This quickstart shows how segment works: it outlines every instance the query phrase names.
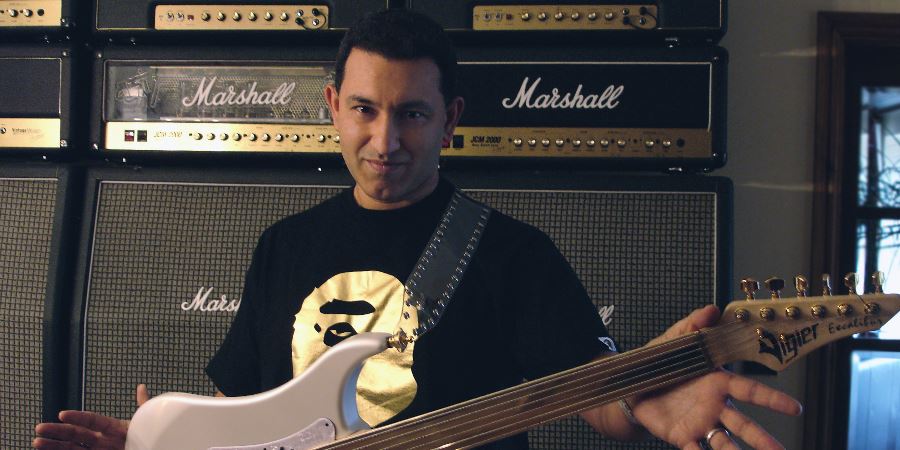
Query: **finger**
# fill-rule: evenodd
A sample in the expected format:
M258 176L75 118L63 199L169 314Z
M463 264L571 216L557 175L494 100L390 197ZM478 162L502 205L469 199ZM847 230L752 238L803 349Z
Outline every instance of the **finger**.
M138 407L142 406L145 402L149 400L150 398L149 392L145 384L139 384L136 389L136 402Z
M82 411L68 410L60 413L59 418L62 422L96 432L108 435L114 437L124 436L127 431L124 422L118 419L87 411ZM92 441L83 441L87 443Z
M43 423L36 426L35 431L39 439L49 442L54 441L59 441L56 446L42 447L37 448L60 448L65 449L74 447L64 444L68 443L93 442L95 439L95 434L91 431L82 427L76 426L69 424Z
M782 444L767 432L763 428L743 414L733 409L725 408L720 417L723 424L737 437L741 439L753 448L765 450L769 449L776 450L784 450Z
M691 441L682 448L682 450L704 450L700 443L696 441Z
M709 447L715 450L739 450L740 448L730 435L724 431L720 431L713 434L708 442Z
M75 443L57 441L39 437L32 440L32 447L41 450L83 450L85 448Z
M678 321L670 327L660 336L649 342L654 343L660 341L667 340L691 333L705 327L713 325L719 317L719 309L714 305L706 305L705 307L697 309L693 311L685 317Z
M797 400L785 393L754 380L741 376L731 374L728 388L728 392L730 396L737 400L763 407L785 414L797 416L802 412L802 406Z

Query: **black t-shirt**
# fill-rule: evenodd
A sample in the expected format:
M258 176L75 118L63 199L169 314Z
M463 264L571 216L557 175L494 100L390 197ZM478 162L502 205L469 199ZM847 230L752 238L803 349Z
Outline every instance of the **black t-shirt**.
M420 202L404 208L385 211L365 210L353 199L352 188L304 212L282 220L263 232L248 270L240 308L222 346L206 368L208 374L221 392L229 396L247 395L269 390L286 382L304 368L305 351L322 351L361 331L394 331L401 318L397 304L402 303L402 287L443 213L454 187L443 178L434 192ZM576 275L548 237L535 228L493 210L476 253L439 324L415 343L408 361L381 361L381 367L407 364L413 387L407 398L375 407L373 414L390 423L493 392L584 363L609 349L599 338L608 336L606 329ZM499 442L490 448L527 448L524 434ZM377 391L379 379L369 380Z

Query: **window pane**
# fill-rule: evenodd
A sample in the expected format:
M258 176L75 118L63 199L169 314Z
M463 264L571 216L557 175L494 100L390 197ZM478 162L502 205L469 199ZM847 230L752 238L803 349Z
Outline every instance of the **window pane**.
M900 353L877 351L853 351L851 355L851 386L849 412L848 450L867 449L900 450L900 429L897 425L900 421L900 408L896 407L900 399L900 364Z
M887 220L880 220L860 221L857 228L857 273L866 276L876 271L883 271L886 278L883 289L888 293L900 293L900 220ZM900 339L900 317L895 317L881 328L880 332L870 333L865 333L859 337L887 339ZM868 287L871 280L866 279Z
M861 94L860 141L859 204L863 206L876 207L900 207L900 87L863 87Z

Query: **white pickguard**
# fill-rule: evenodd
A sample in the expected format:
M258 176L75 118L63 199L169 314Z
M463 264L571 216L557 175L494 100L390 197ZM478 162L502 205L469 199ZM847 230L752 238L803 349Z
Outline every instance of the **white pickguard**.
M140 407L130 423L125 450L193 450L253 448L258 449L285 447L299 449L313 448L324 442L339 439L370 427L359 416L356 404L356 383L363 364L367 358L385 350L389 333L362 333L340 343L323 355L300 376L273 390L245 397L219 398L177 393L168 393L155 397ZM327 433L330 426L334 433Z

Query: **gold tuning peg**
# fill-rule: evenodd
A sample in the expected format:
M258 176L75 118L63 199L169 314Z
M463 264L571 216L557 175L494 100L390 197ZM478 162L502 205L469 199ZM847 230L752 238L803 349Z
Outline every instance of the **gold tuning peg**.
M755 299L755 293L760 289L760 285L758 281L754 279L750 278L746 278L741 280L740 286L742 291L746 294L746 300L751 300Z
M822 283L822 296L831 296L832 294L831 279L830 275L826 273L821 275Z
M857 295L857 274L854 272L850 272L845 275L843 280L844 284L848 289L848 293L852 295Z
M874 286L874 292L879 294L884 292L883 290L883 286L885 279L884 273L880 271L875 271L871 276L872 281Z
M764 281L767 288L771 293L771 298L776 299L781 298L781 291L784 287L784 280L776 277L772 277Z
M808 297L808 291L809 285L808 281L805 277L801 275L794 276L795 289L798 297Z

